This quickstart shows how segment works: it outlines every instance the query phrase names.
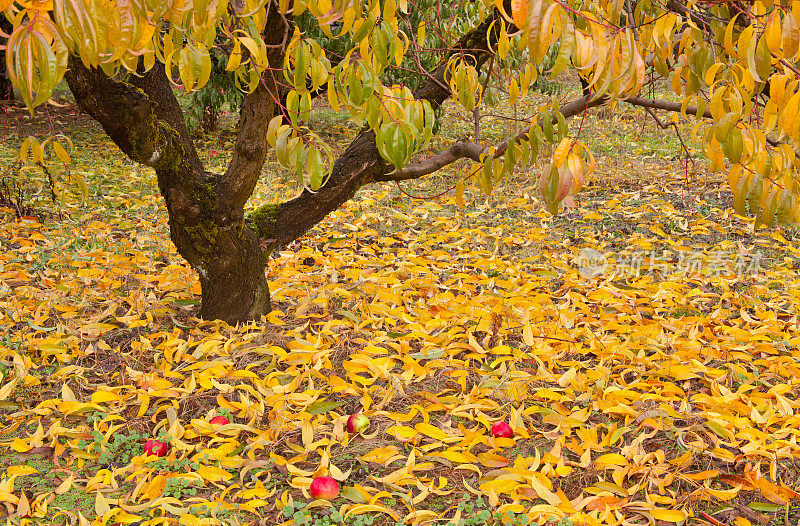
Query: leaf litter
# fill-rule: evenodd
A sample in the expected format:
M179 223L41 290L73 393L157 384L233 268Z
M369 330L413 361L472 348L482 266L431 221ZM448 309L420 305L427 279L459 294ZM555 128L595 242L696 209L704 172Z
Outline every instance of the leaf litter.
M554 218L542 210L530 180L510 181L499 198L473 199L464 211L448 196L426 201L408 200L393 186L374 187L329 217L309 237L278 254L268 268L275 310L263 321L237 327L195 319L200 287L168 241L164 215L149 174L115 158L85 163L88 179L126 181L101 187L62 222L17 218L5 208L0 233L0 396L1 448L0 500L9 523L126 524L301 524L306 517L341 516L347 524L369 515L381 524L457 524L486 508L485 523L618 524L665 524L693 520L742 526L789 515L798 496L800 337L797 320L798 254L795 230L758 230L728 209L731 195L700 174L687 186L680 166L641 159L600 158L599 170L613 174L582 192L575 207ZM311 480L330 474L344 489L330 504L309 498ZM372 420L363 436L347 434L346 417L360 411ZM142 456L148 437L168 442L167 457ZM514 438L493 438L489 428L500 419L512 425ZM210 425L215 415L227 416L230 424ZM432 189L416 184L414 194Z

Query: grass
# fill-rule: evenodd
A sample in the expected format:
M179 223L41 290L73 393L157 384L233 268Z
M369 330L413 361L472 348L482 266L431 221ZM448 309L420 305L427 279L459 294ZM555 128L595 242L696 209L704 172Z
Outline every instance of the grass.
M0 469L4 470L11 466L26 466L26 471L31 473L16 478L15 483L17 487L23 488L30 501L34 495L50 493L53 497L48 504L49 514L54 520L53 524L67 524L70 516L61 514L66 512L74 517L79 512L85 517L93 515L95 503L93 496L83 492L66 490L59 493L54 493L69 477L70 470L59 467L51 454L30 452L25 454L5 454L0 457ZM91 474L93 470L86 470L86 475Z

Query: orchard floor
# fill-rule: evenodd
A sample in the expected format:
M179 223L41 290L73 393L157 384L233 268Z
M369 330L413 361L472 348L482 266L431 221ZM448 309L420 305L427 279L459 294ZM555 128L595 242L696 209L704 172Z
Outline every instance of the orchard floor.
M535 197L542 161L503 183L489 198L469 186L461 209L447 190L464 167L419 182L370 187L270 261L269 276L275 310L260 321L236 327L195 318L199 296L197 278L170 245L164 208L151 171L133 165L89 122L68 108L7 124L0 154L6 193L16 183L26 198L0 208L0 514L9 524L424 524L631 524L706 523L718 525L796 524L800 450L799 230L753 228L752 220L733 214L724 176L706 173L704 161L683 162L678 140L661 132L638 111L618 107L609 118L588 115L581 132L597 157L597 171L571 208L551 217ZM70 170L52 169L59 200L51 203L46 173L12 163L23 135L52 129L68 135L75 144ZM298 190L271 156L253 205L290 196ZM312 124L344 146L356 131L342 116L323 106ZM197 141L209 166L224 167L229 132ZM339 479L342 493L331 501L310 499L309 484L319 474ZM443 147L473 125L455 116L431 148ZM370 417L370 428L360 436L345 431L346 416L358 411ZM167 457L143 456L143 443L150 437L169 442ZM493 438L489 428L500 419L512 425L514 438ZM487 141L508 132L501 119L486 118ZM208 420L224 414L231 423L217 427Z

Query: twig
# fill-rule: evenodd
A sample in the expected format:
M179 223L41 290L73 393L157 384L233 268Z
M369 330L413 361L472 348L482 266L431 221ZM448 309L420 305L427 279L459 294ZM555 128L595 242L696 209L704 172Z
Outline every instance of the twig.
M678 127L674 122L666 123L660 120L651 107L644 106L645 110L652 116L661 129L666 129L670 126L674 127L676 135L679 140L687 161L685 165L685 174L684 185L686 185L688 180L688 162L692 163L693 172L696 168L695 161L691 158L690 153L683 139Z
M780 59L780 63L791 70L797 75L800 75L800 69L799 69L793 64L784 58Z
M495 57L496 56L493 52L490 59L489 65L487 69L486 77L481 90L479 102L473 109L474 127L474 131L475 135L474 140L475 144L480 144L480 119L481 121L480 107L485 95L488 83L490 79L493 68Z

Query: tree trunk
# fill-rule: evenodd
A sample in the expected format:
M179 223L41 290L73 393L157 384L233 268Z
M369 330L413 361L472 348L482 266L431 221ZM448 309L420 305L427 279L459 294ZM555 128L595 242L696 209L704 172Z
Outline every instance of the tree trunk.
M110 79L102 70L86 68L78 57L70 56L66 80L80 107L95 119L120 149L133 160L155 169L160 191L165 200L169 216L170 236L178 251L199 274L202 296L200 315L207 319L221 319L231 324L259 318L270 311L270 297L265 271L269 252L263 248L256 234L245 222L244 206L254 189L266 157L267 145L266 137L267 125L274 112L277 89L274 71L280 71L284 62L284 51L281 45L272 45L268 54L270 68L256 89L245 97L240 114L240 130L234 148L231 162L226 172L219 174L206 171L186 128L182 111L173 92L163 64L158 63L148 72L140 71L140 76L130 75L126 82ZM278 12L277 3L272 1L263 35L267 44L279 44L291 29L291 21Z
M6 56L5 47L0 50L0 104L14 100L13 89L11 82L6 69ZM0 33L10 34L13 29L11 22L0 13ZM5 45L5 39L2 39L2 44Z

